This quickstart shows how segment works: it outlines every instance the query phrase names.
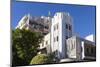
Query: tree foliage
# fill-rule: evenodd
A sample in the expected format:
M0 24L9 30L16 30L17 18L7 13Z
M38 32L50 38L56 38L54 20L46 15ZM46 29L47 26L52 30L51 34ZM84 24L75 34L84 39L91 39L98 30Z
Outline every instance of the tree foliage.
M49 57L44 54L38 54L37 56L33 57L33 58L30 63L31 64L43 64L47 63L48 59L48 58Z
M52 59L54 59L54 55L52 54L47 55L45 54L39 54L34 57L32 59L30 63L31 65L34 64L47 64L54 63L56 62Z
M35 32L32 32L28 30L22 29L24 30L17 29L15 30L13 30L12 33L12 57L13 57L12 61L12 65L28 65L33 57L37 55L39 44L42 40L43 36L39 33Z

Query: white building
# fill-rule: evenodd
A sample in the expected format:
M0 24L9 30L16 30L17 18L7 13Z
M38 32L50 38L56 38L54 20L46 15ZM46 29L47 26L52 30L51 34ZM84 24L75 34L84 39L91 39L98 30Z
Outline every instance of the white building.
M51 53L50 43L51 45L50 40L50 33L48 33L48 34L44 36L43 41L43 42L39 44L40 46L39 50L40 48L40 53L47 53L45 54L50 53Z
M47 42L51 43L50 44L50 46L47 44L40 43L42 44L40 45L48 45L47 53L50 52L55 53L56 57L58 57L60 59L66 58L67 54L66 56L66 39L70 38L71 36L72 38L73 32L73 25L71 15L70 17L69 13L61 12L57 12L53 17L52 19L49 19L49 22L51 22L51 28L50 26L51 30L50 33L44 37L44 43ZM41 46L40 47L41 49Z
M25 28L28 29L29 28L28 23L29 25L29 21L30 15L28 15L30 14L26 15L23 17L22 18L18 23L17 27L16 25L16 30L17 28L21 29Z
M50 26L49 19L51 18L43 16L39 17L33 17L29 14L26 15L21 18L23 19L21 19L16 27L17 30L17 28L21 29L32 30L30 31L40 32L44 34L45 34L49 33L50 29L50 28L49 24Z
M29 15L26 16L26 14L19 23L17 27L18 28L22 29L23 28L30 29L34 31L35 30L36 30L46 33L45 35L42 43L40 43L40 48L41 52L39 53L53 53L55 54L55 58L56 57L59 59L63 59L70 58L66 60L70 61L68 60L72 61L79 60L77 61L85 59L88 60L86 59L90 59L94 60L95 58L95 52L96 54L95 50L96 48L95 44L94 46L92 45L96 43L80 38L80 37L73 36L74 32L73 34L73 20L69 13L63 12L57 12L53 17L49 17L51 16L47 17L42 16L39 18L33 18ZM87 52L88 50L89 49L90 52ZM93 53L93 54L91 53L92 51ZM87 54L90 53L89 55ZM31 18L31 22L30 20ZM87 48L88 46L89 48Z
M74 36L72 35L74 34L73 31L73 21L70 15L68 14L70 13L61 12L57 12L52 19L51 29L50 33L49 37L50 35L50 39L49 41L48 39L44 41L47 41L48 40L50 43L51 52L53 53L54 52L56 57L60 59L63 59L70 58L66 60L71 61L80 61L86 59L86 60L89 59L93 60L97 59L95 57L95 52L96 54L95 50L95 46L93 46L95 43L88 40L86 40L82 38ZM93 53L92 53L89 55L88 55L86 50L89 49L91 51L92 48ZM88 47L90 48L87 48Z
M75 36L72 37L66 40L67 52L66 50L67 56L67 58L74 59L77 61L86 60L95 60L96 58L96 45L94 45L95 43L85 39Z
M70 13L61 12L57 12L52 19L51 32L51 46L52 52L55 52L58 58L61 59L65 58L66 56L66 51L65 53L66 48L64 47L66 47L65 43L66 45L66 39L69 39L67 38L72 37L73 31L72 19L70 15L68 14Z

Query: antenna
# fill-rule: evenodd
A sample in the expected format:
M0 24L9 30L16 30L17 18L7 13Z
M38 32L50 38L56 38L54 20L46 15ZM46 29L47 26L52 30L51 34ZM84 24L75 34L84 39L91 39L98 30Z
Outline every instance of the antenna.
M28 16L29 19L30 17L30 13L29 12L27 16Z
M49 18L51 16L51 12L49 10L48 14Z

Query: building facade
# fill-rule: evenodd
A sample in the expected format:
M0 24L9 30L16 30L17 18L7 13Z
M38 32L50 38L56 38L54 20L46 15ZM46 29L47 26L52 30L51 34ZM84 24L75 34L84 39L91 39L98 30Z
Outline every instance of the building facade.
M24 16L19 22L16 28L29 30L42 33L45 35L48 33L49 33L50 28L49 24L50 26L49 17L42 16L40 17L33 17L29 14L28 14Z
M96 47L95 42L90 41L76 36L73 36L74 33L72 32L74 31L73 28L73 20L69 13L63 12L58 12L56 13L55 13L53 17L48 16L48 17L43 16L39 17L33 17L29 15L30 14L24 16L19 23L16 28L22 29L25 28L25 29L37 32L40 32L44 34L43 42L39 44L41 46L39 47L40 51L39 54L42 53L51 54L49 53L53 53L55 54L55 58L56 57L59 59L64 59L68 58L68 61L73 61L94 60L96 59Z
M96 47L95 43L85 39L75 36L72 37L66 40L67 49L66 54L67 52L67 58L74 59L77 61L82 61L95 60L96 58Z
M72 18L71 17L69 14L70 13L61 12L57 12L59 13L56 13L52 19L51 32L51 44L52 52L56 52L54 53L56 54L58 58L62 59L66 57L66 51L65 53L66 47L65 49L66 45L65 46L66 42L66 38L67 39L72 36L73 32Z

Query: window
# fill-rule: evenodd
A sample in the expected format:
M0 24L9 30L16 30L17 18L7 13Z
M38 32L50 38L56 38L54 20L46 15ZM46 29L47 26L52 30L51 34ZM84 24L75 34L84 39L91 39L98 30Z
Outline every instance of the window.
M81 53L83 50L81 46L81 48Z
M89 48L86 48L87 53L89 53Z
M44 45L45 44L42 44L42 48Z
M73 30L71 28L71 25L69 25L69 30Z
M58 23L57 25L57 30L58 28Z
M58 51L57 49L55 52L56 57L57 57Z
M54 25L54 30L55 32L56 28Z
M91 54L95 52L94 51L92 47L91 48Z
M54 25L54 32L57 28L58 30L58 24Z
M57 42L58 40L58 35L57 37Z
M48 43L48 41L46 41L46 46Z
M66 29L68 29L68 24L66 24Z
M68 36L66 36L66 39L68 39Z
M45 29L48 29L47 25L46 27L45 25Z
M58 41L58 36L55 38L54 36L54 42Z

